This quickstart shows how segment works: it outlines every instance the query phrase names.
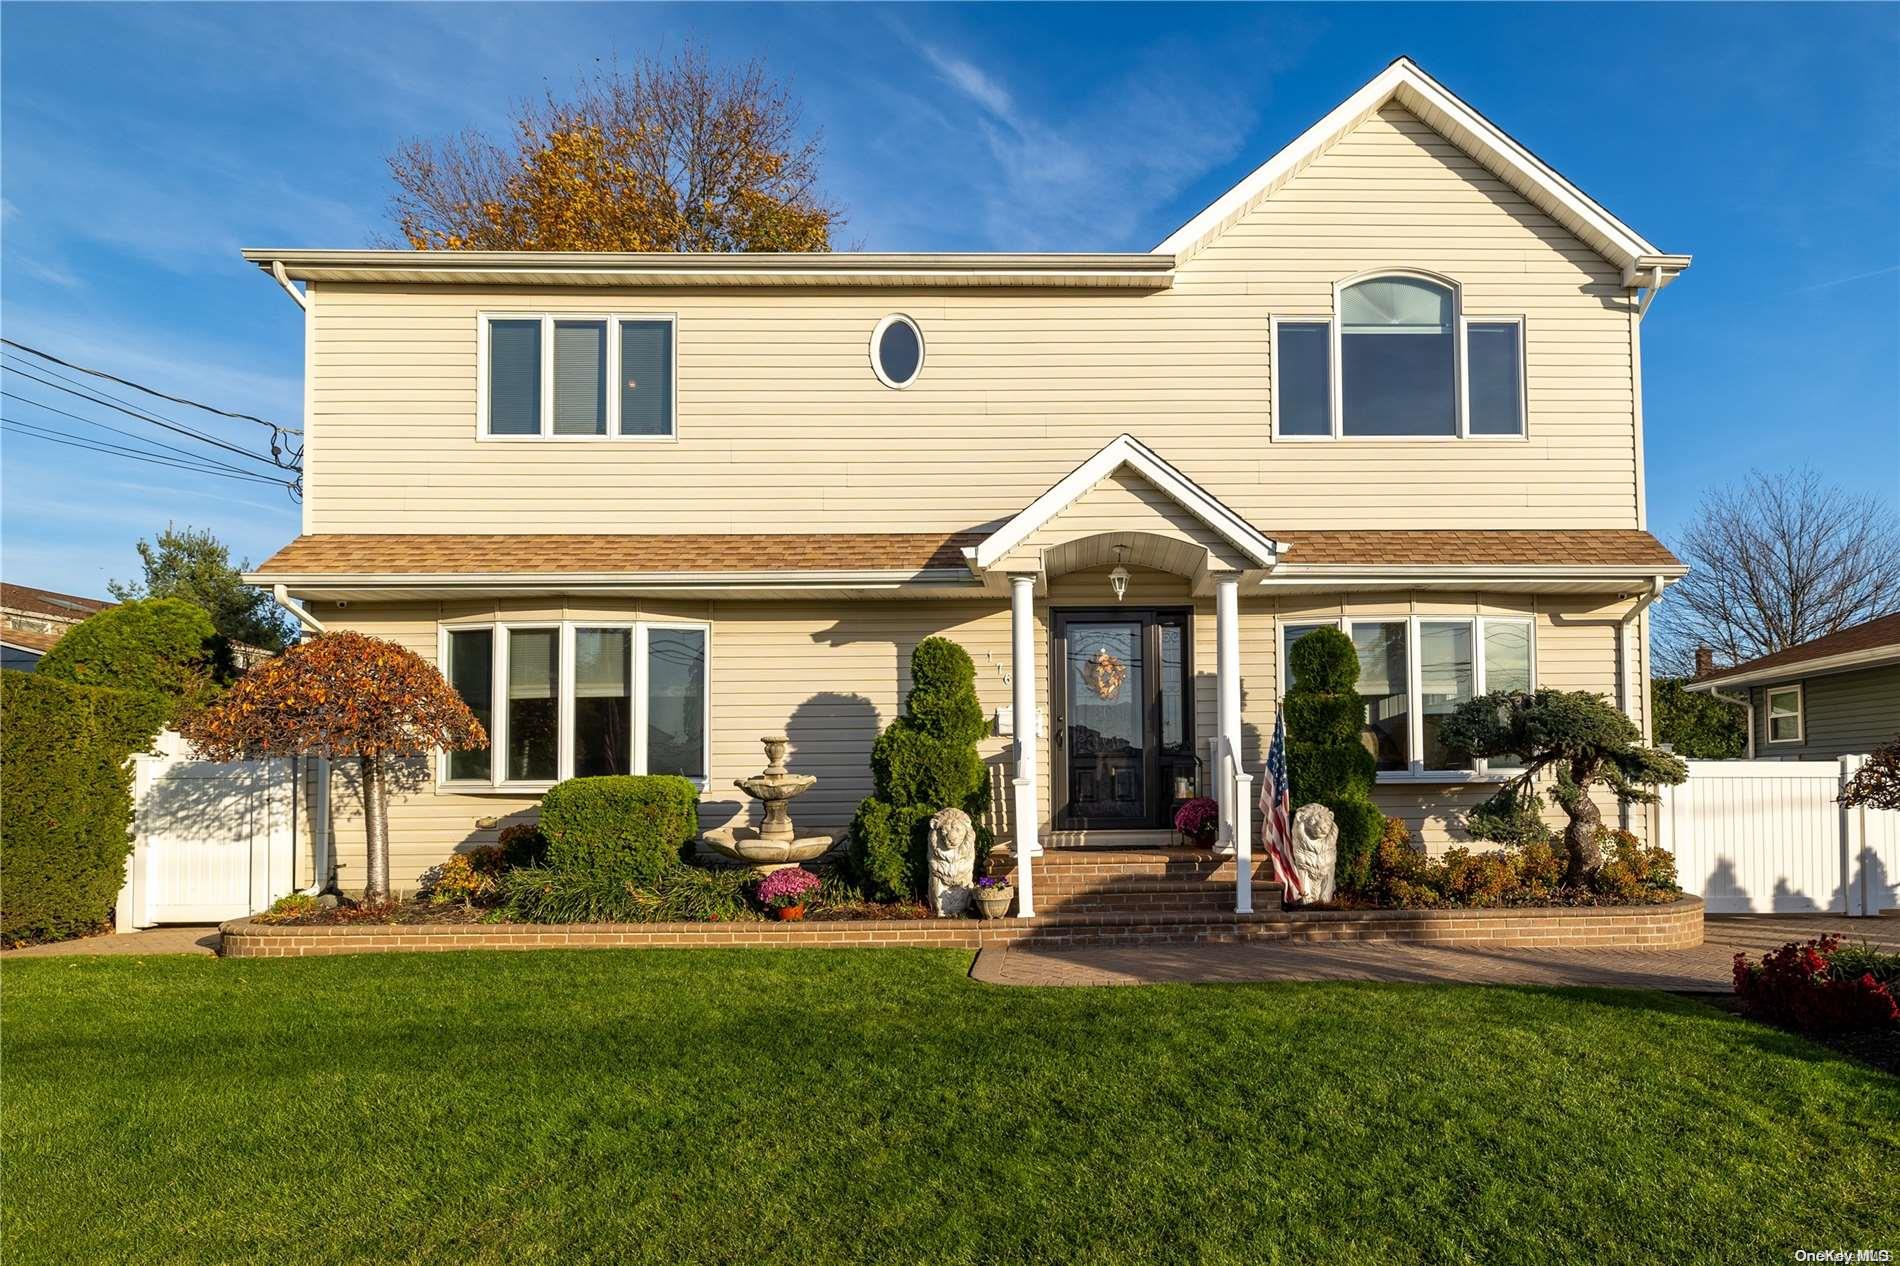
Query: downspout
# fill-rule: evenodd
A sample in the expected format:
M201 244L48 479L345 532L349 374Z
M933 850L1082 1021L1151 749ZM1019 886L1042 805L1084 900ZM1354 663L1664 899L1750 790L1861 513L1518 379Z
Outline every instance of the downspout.
M326 891L330 885L330 765L327 757L319 756L316 760L315 788L312 795L310 817L312 840L313 885L300 891L300 895L316 897ZM292 601L288 594L287 585L280 583L272 587L273 595L278 603L291 612L304 628L312 633L320 634L326 631L325 626L300 605Z
M1755 741L1754 714L1752 702L1752 689L1747 695L1740 697L1726 694L1714 687L1710 687L1709 693L1712 698L1742 708L1745 714L1746 734L1746 759L1755 760Z
M309 306L308 298L293 285L281 261L273 261L271 265L271 274L280 286L301 308L307 311Z
M1623 697L1623 712L1633 720L1636 688L1636 676L1631 655L1631 631L1648 607L1661 597L1667 582L1665 577L1659 575L1652 577L1648 589L1618 624L1618 648L1619 668ZM1645 743L1651 741L1652 732L1650 700L1645 693L1642 703L1641 737ZM1631 824L1631 807L1626 803L1619 803L1619 815L1623 830L1628 831ZM1655 837L1655 823L1648 822L1648 836L1653 841Z

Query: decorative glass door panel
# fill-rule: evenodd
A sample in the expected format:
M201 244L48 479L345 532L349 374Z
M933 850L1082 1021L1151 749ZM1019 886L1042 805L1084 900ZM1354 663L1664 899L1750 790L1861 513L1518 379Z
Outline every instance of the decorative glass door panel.
M1056 613L1055 769L1058 826L1068 829L1148 828L1167 825L1177 783L1193 784L1193 698L1187 612L1110 611Z

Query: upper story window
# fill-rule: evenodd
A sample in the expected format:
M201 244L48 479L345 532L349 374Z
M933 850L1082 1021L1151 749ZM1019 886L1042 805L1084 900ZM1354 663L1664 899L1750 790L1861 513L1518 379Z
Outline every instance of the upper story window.
M870 348L873 369L880 381L894 389L902 389L912 384L921 373L924 357L924 344L921 331L913 319L903 314L892 314L879 321L873 331Z
M445 754L437 774L443 784L534 789L570 777L622 774L679 774L705 785L708 769L708 629L706 625L647 621L525 622L443 627L438 651L444 674L490 735L489 749Z
M1414 273L1363 278L1337 287L1334 320L1274 319L1272 403L1277 438L1408 438L1521 437L1525 431L1522 321L1517 318L1472 318L1463 313L1456 286Z
M519 439L671 438L674 434L674 320L669 316L602 316L538 314L484 315L481 328L480 433L484 438Z

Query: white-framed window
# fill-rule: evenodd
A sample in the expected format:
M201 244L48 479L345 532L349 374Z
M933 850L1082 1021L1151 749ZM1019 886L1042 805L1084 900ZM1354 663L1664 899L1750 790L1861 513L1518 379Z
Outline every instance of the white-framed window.
M1467 314L1457 282L1419 271L1390 270L1337 282L1332 316L1275 316L1270 319L1270 391L1273 438L1291 440L1376 439L1524 439L1526 432L1525 318Z
M1766 693L1766 719L1767 739L1769 743L1800 743L1804 741L1804 695L1802 685L1796 685L1769 689Z
M870 361L875 375L887 387L900 390L909 387L921 374L925 357L925 345L920 326L912 317L901 313L894 313L881 318L874 327L869 344Z
M493 312L478 317L478 438L503 441L670 440L676 438L677 319L670 314L524 313Z
M1280 689L1282 696L1293 684L1289 654L1296 640L1320 627L1340 629L1353 641L1360 664L1359 692L1366 710L1361 739L1377 761L1380 781L1472 781L1506 776L1516 768L1507 759L1477 760L1453 756L1438 736L1444 719L1466 700L1496 690L1530 691L1535 684L1534 623L1528 616L1448 616L1393 614L1335 619L1278 620Z
M444 675L487 729L491 745L483 751L444 753L438 763L437 778L445 789L537 791L569 777L621 774L678 774L708 786L710 625L689 622L588 620L524 621L441 625L438 650Z

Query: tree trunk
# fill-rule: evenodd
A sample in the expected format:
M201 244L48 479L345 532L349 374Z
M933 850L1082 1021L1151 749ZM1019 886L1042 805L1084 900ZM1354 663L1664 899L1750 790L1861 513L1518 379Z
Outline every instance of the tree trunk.
M386 902L389 898L389 861L387 819L387 786L379 758L365 755L359 758L362 778L362 790L367 842L365 901L374 904Z
M1564 807L1569 820L1564 836L1568 854L1565 882L1573 886L1579 885L1602 868L1602 854L1596 838L1602 821L1600 810L1589 793L1588 786L1593 774L1592 770L1577 770L1572 776L1577 788Z

